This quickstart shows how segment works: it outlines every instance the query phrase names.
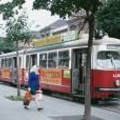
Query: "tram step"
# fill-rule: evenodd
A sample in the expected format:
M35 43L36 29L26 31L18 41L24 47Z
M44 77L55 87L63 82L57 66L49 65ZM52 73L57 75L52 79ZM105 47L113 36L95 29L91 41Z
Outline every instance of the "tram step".
M58 98L60 98L68 100L72 100L71 96L69 96L62 94L52 93L52 96Z
M84 95L79 94L75 94L74 96L73 94L73 97L84 98Z
M79 91L81 91L79 92L84 91L84 89L78 88L74 90Z

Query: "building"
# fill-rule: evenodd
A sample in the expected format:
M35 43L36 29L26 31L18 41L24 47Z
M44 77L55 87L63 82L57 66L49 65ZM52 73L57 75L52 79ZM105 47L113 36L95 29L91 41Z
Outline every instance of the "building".
M33 36L35 36L36 39L39 39L44 38L50 36L61 34L71 31L76 31L76 33L81 26L82 28L82 26L84 22L84 21L82 18L81 20L77 18L73 18L69 20L67 20L61 19L56 21L56 22L53 23L41 29L41 30L36 32L32 32ZM88 27L86 24L84 28L82 31L82 32L87 33L88 33Z

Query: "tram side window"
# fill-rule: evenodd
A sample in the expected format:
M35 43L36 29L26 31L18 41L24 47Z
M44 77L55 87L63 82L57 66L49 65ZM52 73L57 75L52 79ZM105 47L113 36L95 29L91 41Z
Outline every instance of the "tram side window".
M57 52L52 52L48 54L48 68L56 68L57 62Z
M5 60L3 58L1 61L1 68L4 68L5 66Z
M11 67L12 64L11 59L12 58L4 58L6 59L2 59L1 62L1 66L2 68Z
M47 53L43 53L45 54L40 54L40 58L39 62L41 62L39 64L41 68L47 68Z
M19 57L19 66L21 69L21 63L22 61L21 57Z
M30 64L30 56L28 54L26 57L26 68L29 68Z
M37 65L37 54L33 54L32 56L31 54L31 68L33 65Z
M65 51L60 51L58 55L58 67L61 68L69 68L69 51L67 50Z
M7 59L5 59L5 62L4 67L7 67Z
M13 68L16 68L17 66L17 58L15 57L13 57Z
M8 61L8 67L12 68L12 58L9 58Z

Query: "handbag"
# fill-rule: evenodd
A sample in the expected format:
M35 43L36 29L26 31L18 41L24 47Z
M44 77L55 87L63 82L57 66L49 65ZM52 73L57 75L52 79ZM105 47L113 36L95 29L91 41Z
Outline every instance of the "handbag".
M31 95L30 91L27 90L24 97L23 104L24 105L29 105L31 100Z
M42 100L43 96L43 95L41 90L37 90L35 96L35 100L40 101Z

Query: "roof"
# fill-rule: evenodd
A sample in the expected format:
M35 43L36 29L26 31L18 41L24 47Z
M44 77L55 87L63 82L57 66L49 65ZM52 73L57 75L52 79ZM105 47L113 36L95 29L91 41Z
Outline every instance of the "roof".
M47 26L40 30L40 32L46 32L47 30L59 28L59 27L67 25L67 22L64 20L60 20L62 19L58 20L51 24Z

